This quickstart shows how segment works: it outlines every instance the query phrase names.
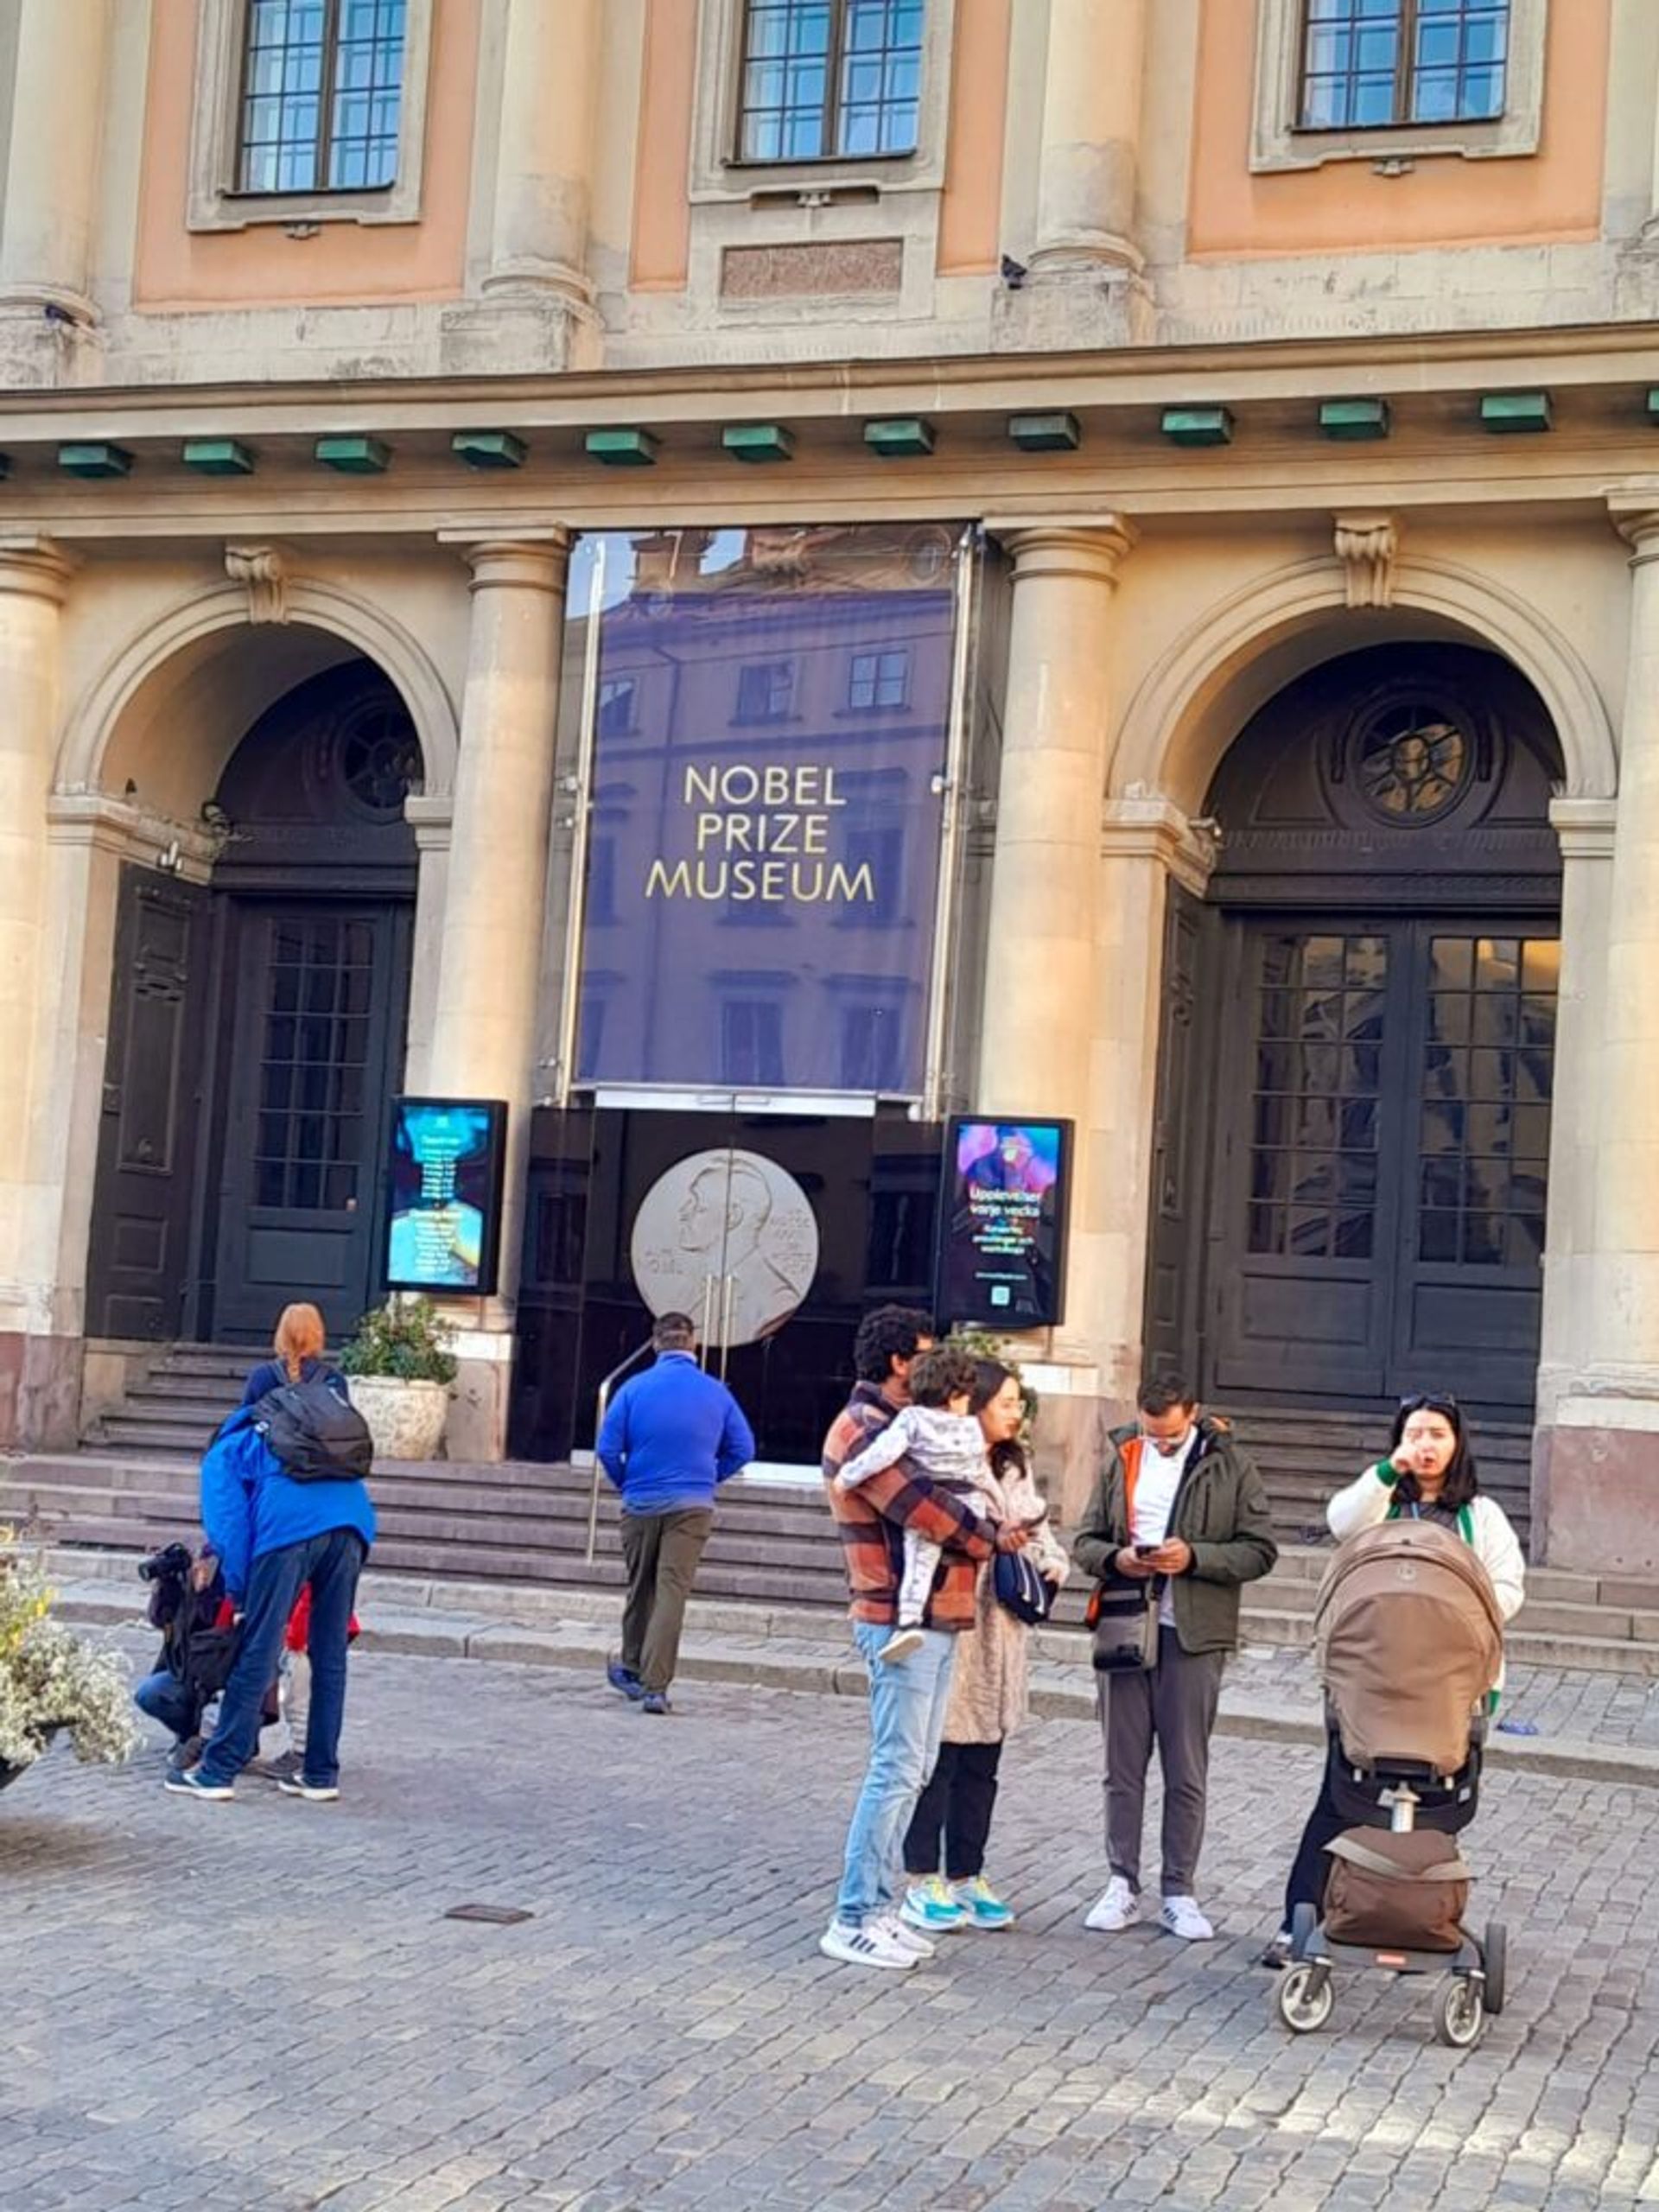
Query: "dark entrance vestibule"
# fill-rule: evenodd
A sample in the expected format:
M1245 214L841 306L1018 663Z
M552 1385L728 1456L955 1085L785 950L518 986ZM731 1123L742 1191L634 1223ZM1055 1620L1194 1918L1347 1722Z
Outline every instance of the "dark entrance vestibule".
M320 1303L336 1337L346 1333L381 1289L378 1250L389 1103L403 1068L417 864L403 801L421 778L420 750L406 708L385 677L356 658L295 686L262 715L235 750L205 815L224 841L208 887L130 865L121 886L89 1273L89 1334L110 1338L266 1343L281 1306L297 1299Z
M1299 678L1259 711L1225 757L1205 803L1221 844L1205 901L1173 893L1167 925L1147 1313L1148 1358L1194 1372L1205 1394L1232 1403L1381 1408L1404 1390L1446 1387L1493 1414L1530 1415L1537 1358L1559 958L1560 862L1547 804L1560 768L1548 715L1510 664L1471 648L1417 644L1348 654Z

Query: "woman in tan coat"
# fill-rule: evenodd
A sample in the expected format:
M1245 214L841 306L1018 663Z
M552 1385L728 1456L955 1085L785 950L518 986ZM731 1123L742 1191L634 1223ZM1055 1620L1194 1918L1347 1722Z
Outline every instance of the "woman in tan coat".
M996 1602L989 1564L980 1568L974 1630L959 1640L938 1761L918 1802L903 1849L908 1885L901 1915L911 1924L925 1929L999 1929L1013 1924L1014 1914L985 1878L983 1866L1003 1744L1028 1711L1028 1627ZM1025 1410L1018 1377L999 1362L978 1362L970 1406L986 1438L989 1470L984 1486L1000 1525L1029 1524L1033 1532L1027 1554L1044 1578L1058 1588L1068 1573L1067 1555L1052 1531L1019 1436Z

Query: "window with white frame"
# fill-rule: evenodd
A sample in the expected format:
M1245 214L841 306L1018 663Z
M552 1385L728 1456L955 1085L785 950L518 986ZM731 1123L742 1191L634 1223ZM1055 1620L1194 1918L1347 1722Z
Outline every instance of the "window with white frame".
M1510 0L1306 0L1299 128L1314 130L1364 129L1409 124L1494 120L1503 113Z
M745 0L736 158L747 163L912 154L918 143L925 0Z
M909 695L910 655L907 647L856 652L850 657L847 703L850 710L899 709L906 705Z
M1535 153L1541 138L1548 0L1261 0L1253 167L1257 171L1313 167L1331 160L1365 158L1385 164L1440 153L1476 157Z
M238 190L260 194L382 188L396 176L406 22L405 0L249 0L238 134Z
M192 135L188 222L193 230L240 228L263 222L325 221L409 222L418 219L435 0L202 0Z

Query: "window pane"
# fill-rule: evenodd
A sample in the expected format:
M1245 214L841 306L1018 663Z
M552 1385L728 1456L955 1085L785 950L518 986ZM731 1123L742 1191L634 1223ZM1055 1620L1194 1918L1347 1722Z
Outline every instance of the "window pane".
M826 150L831 12L824 0L749 0L745 23L742 84L738 137L740 159L754 160L816 158Z

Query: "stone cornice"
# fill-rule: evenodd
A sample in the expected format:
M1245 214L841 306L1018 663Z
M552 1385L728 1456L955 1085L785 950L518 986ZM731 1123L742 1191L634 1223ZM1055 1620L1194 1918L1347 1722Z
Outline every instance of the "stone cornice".
M1556 832L1564 860L1612 860L1618 801L1609 798L1584 798L1559 796L1551 800L1548 811L1550 823Z

